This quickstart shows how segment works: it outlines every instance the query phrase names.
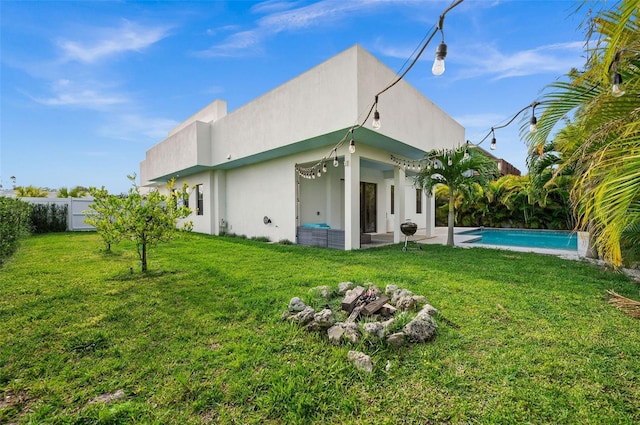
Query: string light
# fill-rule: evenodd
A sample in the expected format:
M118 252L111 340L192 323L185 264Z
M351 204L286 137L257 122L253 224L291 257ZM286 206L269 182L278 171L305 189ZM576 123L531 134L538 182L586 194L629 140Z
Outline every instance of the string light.
M351 154L355 153L356 149L355 142L353 138L353 129L350 130L351 135L349 147L349 151Z
M373 114L372 128L378 130L381 128L380 115L377 109L378 101L378 97L376 94L375 99L375 104L374 102L375 107L374 116Z
M469 159L470 156L468 148L471 141L467 140L464 152L463 160L465 160Z
M327 171L327 167L326 163L323 162L322 171L324 173L328 172Z
M539 102L533 102L531 106L532 106L532 116L531 116L529 129L530 133L535 133L537 130L537 119L535 115L535 107L539 105Z
M491 150L495 150L496 148L496 140L495 135L494 128L491 128L491 132L493 137L492 136L490 147Z
M616 72L613 73L612 80L612 96L616 97L620 97L624 95L625 91L622 87L622 78L621 74L616 71Z
M316 168L321 166L324 172L324 161L331 157L332 152L335 156L333 162L334 168L339 165L337 150L346 142L347 137L351 136L349 147L349 153L355 153L355 142L353 139L353 130L364 126L373 114L372 128L379 129L381 125L380 118L380 114L377 108L378 104L378 96L395 86L412 68L418 61L420 57L435 35L438 31L442 32L445 15L454 8L463 2L463 0L454 0L450 6L446 8L440 16L439 21L437 26L426 39L422 44L421 48L408 66L397 78L376 94L374 102L361 123L351 128L343 138L330 150L328 155L323 156L320 160L310 167L301 167L296 164L295 168L297 173L302 177L311 176L308 178L315 178L321 172L316 173ZM436 50L436 56L443 60L446 55L446 46L444 43L444 34L443 41ZM444 45L444 51L443 49L441 45Z
M437 47L435 55L435 59L432 67L432 71L433 75L438 76L442 75L445 70L445 64L444 60L447 54L447 46L443 40Z

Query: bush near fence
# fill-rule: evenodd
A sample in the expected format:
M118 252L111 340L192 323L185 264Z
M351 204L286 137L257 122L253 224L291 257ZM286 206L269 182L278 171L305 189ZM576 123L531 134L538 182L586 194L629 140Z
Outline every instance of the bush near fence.
M16 250L20 240L28 235L31 229L31 213L32 205L17 198L11 198L2 196L0 199L0 264Z
M53 203L49 204L34 204L31 211L32 233L38 233L63 232L68 230L68 205L65 204L59 205Z

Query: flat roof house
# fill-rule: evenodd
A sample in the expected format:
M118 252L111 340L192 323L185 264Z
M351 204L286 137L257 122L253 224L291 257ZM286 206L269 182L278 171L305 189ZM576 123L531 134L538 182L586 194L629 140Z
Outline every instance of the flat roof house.
M356 45L230 113L223 100L216 100L169 132L168 137L148 150L140 166L141 186L163 186L171 178L175 178L179 188L185 180L193 189L189 201L195 231L209 234L234 233L254 237L268 237L271 241L288 240L304 244L334 247L347 250L360 248L363 234L394 232L394 242L401 241L400 224L409 219L430 234L434 226L433 200L413 186L412 170L399 166L397 158L420 160L430 149L455 147L464 143L464 128L413 87L403 80L381 95L378 104L383 123L379 130L373 130L369 123L352 131L357 149L351 154L348 141L333 150L340 140L365 118L371 107L375 94L396 78L396 74L360 46ZM326 170L314 179L305 170L327 157ZM334 158L338 157L338 166L334 167Z

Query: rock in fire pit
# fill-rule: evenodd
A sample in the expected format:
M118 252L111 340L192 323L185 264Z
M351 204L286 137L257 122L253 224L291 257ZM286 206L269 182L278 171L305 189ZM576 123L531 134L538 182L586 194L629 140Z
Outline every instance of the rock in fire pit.
M310 291L309 303L317 307L308 306L300 297L292 297L287 310L283 315L283 319L297 323L310 331L318 331L326 334L329 342L336 345L344 343L356 344L364 338L371 340L380 340L393 347L400 347L408 342L420 343L432 340L436 334L437 326L434 316L438 315L438 310L429 304L426 298L394 285L387 285L384 292L374 285L355 286L350 282L341 282L336 291L328 290L326 286L314 288ZM326 294L338 294L332 297Z

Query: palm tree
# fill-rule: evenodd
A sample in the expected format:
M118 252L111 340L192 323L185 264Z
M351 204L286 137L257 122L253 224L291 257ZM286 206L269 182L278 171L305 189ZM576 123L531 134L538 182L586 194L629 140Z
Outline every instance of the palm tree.
M494 161L474 149L469 149L463 146L454 150L432 150L425 155L426 166L422 168L416 179L416 184L423 188L428 195L433 195L434 187L438 185L444 185L448 187L449 194L448 211L448 230L447 245L454 246L454 220L456 193L467 189L475 183L484 184L487 179L498 175L497 165Z
M598 36L594 46L590 46L588 64L583 72L572 71L569 75L570 81L555 83L549 86L552 91L546 95L541 103L550 104L539 119L538 132L527 137L532 151L544 145L556 125L562 121L567 121L565 128L555 136L555 145L564 158L555 175L559 175L569 167L575 172L575 182L571 190L571 196L577 212L580 228L591 230L599 256L616 267L622 263L621 245L629 229L634 229L640 221L640 105L638 98L640 91L640 10L637 0L619 0L614 9L599 12L593 20L595 26L592 33ZM619 83L621 78L626 94L612 93L612 82Z

